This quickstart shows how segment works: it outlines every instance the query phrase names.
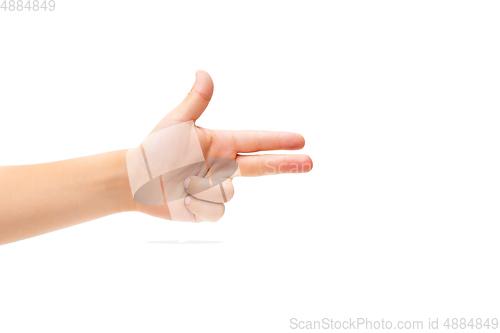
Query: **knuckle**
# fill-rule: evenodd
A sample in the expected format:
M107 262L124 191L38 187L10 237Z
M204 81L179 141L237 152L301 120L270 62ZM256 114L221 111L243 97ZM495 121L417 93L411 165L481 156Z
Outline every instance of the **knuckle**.
M206 95L197 90L192 90L188 95L188 96L191 95L196 97L194 98L200 98L206 102L208 102L211 100Z
M220 205L217 205L216 211L214 215L214 218L210 221L212 222L216 222L220 220L224 214L225 212L225 206L222 204L218 204Z

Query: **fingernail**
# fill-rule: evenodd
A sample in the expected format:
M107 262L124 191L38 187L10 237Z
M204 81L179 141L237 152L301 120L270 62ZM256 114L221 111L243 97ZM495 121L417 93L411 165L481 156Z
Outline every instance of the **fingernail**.
M187 196L185 200L185 204L186 206L189 205L189 204L191 200L191 196Z
M189 176L188 178L185 179L184 184L185 189L188 189L189 184L191 180Z
M196 84L197 79L199 70L197 72L196 70L195 77L195 82L193 84L191 91L193 90Z

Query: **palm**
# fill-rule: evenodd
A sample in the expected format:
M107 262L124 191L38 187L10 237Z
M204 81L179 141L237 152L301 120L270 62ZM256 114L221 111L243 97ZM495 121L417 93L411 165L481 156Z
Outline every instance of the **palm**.
M203 128L197 126L196 128L202 149L204 151L206 158L227 158L231 159L236 160L237 156L237 150L234 143L232 138L230 132L224 131L216 131Z

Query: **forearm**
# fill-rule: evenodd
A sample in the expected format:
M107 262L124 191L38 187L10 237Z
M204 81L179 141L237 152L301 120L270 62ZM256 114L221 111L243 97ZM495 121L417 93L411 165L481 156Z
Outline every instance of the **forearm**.
M0 244L3 244L34 236L120 212L134 210L135 208L129 185L126 166L126 150L50 163L34 165L0 167Z

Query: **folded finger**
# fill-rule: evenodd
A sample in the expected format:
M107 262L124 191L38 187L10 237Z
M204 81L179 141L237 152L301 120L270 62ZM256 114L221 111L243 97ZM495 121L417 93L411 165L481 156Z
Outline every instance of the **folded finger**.
M205 178L196 176L190 176L185 179L184 185L186 192L199 199L216 203L223 203L227 202L233 198L234 194L234 188L231 179L221 179L221 180Z
M207 221L214 222L218 221L223 215L225 211L225 206L221 203L214 203L200 200L192 196L188 196L185 200L185 204L189 211L195 214L197 222Z

